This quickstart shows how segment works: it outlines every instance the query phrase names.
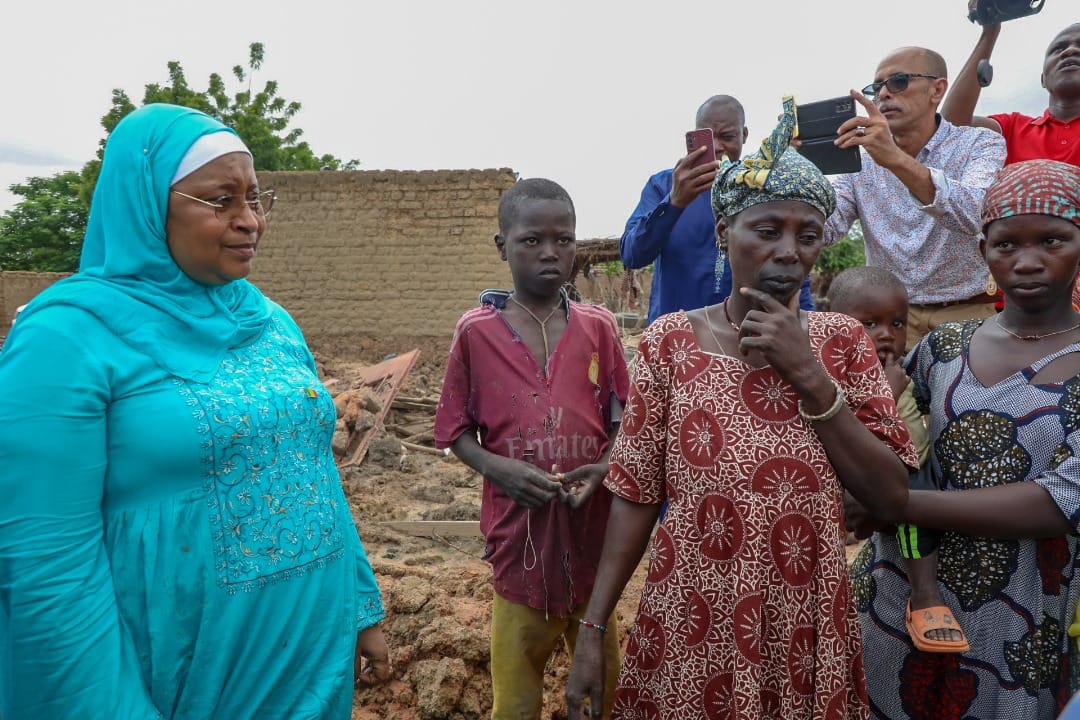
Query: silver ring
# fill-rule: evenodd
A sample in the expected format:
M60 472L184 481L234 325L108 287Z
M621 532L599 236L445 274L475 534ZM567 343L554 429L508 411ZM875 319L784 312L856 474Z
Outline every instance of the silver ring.
M866 132L865 128L860 126L856 130L856 135L860 137L861 137L865 136Z

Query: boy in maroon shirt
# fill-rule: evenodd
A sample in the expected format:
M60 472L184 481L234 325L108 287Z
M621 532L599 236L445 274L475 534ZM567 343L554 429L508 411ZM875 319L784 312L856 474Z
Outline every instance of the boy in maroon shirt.
M547 179L520 180L505 193L499 205L499 231L494 240L501 257L508 262L515 289L483 292L480 305L460 318L453 339L434 431L436 445L450 448L466 464L484 476L481 523L494 582L491 653L494 700L492 719L540 717L545 663L561 637L572 654L578 631L605 633L606 672L613 688L619 668L618 638L612 618L583 618L601 551L611 497L601 484L607 472L607 457L628 391L628 376L615 317L606 309L570 301L562 287L570 278L575 252L575 210L566 190Z

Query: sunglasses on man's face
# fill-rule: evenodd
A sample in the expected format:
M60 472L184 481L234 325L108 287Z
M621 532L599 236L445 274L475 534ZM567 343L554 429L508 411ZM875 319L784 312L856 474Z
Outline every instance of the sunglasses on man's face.
M884 80L871 83L862 89L862 93L872 99L877 97L882 87L886 87L891 94L898 94L906 91L909 85L910 79L915 78L939 79L939 77L927 74L917 73L898 73Z

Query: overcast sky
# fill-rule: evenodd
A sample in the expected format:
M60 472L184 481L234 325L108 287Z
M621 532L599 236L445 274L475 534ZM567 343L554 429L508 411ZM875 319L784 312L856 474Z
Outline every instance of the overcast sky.
M546 176L563 184L577 203L579 238L619 235L649 175L679 159L698 104L712 93L732 93L746 105L752 150L773 125L784 93L804 102L835 96L870 82L880 57L899 45L923 45L943 53L954 75L970 52L979 30L966 19L966 0L737 0L642 2L631 0L553 0L525 3L508 0L438 0L164 3L153 0L41 0L8 4L0 27L0 98L0 212L16 202L6 187L28 177L79 168L95 154L113 88L123 88L137 104L147 83L167 81L167 61L180 61L193 88L205 90L208 75L246 62L251 41L265 44L266 59L256 81L277 80L282 97L304 104L295 122L316 153L360 160L364 169L445 169L511 167L523 177ZM1077 0L1048 0L1041 14L1005 24L994 55L995 81L983 94L978 110L1042 112L1047 98L1039 83L1043 55L1052 36L1079 17Z

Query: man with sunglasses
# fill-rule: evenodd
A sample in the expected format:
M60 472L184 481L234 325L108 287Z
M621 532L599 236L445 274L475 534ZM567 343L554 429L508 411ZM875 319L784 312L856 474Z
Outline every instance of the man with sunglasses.
M908 348L941 322L992 316L996 290L978 248L981 199L1003 163L1006 149L1001 137L982 128L956 127L936 112L948 86L946 62L938 53L924 48L908 47L894 51L880 62L872 83L851 95L868 113L848 120L838 129L838 147L862 147L863 171L834 178L838 210L828 219L825 231L827 243L841 238L857 218L862 225L868 265L882 267L902 279L909 295Z
M984 26L973 51L960 73L942 108L943 115L954 123L988 128L1004 136L1008 152L1006 164L1033 159L1052 159L1080 166L1080 23L1071 24L1056 35L1045 52L1040 82L1048 94L1048 107L1039 117L1032 117L1018 112L995 114L986 117L972 116L981 91L977 76L977 66L982 59L989 60L1001 29L1001 23Z

